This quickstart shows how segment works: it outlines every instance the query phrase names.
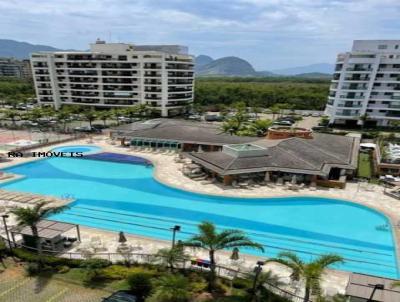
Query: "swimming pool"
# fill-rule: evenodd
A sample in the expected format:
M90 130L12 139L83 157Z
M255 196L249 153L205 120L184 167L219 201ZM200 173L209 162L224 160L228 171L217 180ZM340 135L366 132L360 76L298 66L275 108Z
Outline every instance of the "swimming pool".
M75 145L73 146L63 146L52 149L52 151L57 152L80 152L84 154L88 154L95 153L101 151L101 148L97 146L87 145Z
M68 210L51 218L53 219L108 230L119 231L162 239L171 240L170 228L177 224L182 226L182 230L178 235L178 239L184 240L196 232L196 225L203 220L212 221L220 228L234 228L244 230L252 239L266 246L266 253L250 250L242 250L246 253L271 257L284 250L293 250L306 261L320 254L337 253L346 258L345 264L334 266L339 269L394 278L399 277L397 268L393 237L390 229L383 231L376 227L390 223L385 216L369 208L339 200L313 197L266 198L262 199L248 198L232 198L203 195L174 189L159 183L153 177L153 167L149 166L74 158L50 158L8 168L6 171L26 175L26 178L2 185L6 189L62 196L66 194L72 195L77 199Z

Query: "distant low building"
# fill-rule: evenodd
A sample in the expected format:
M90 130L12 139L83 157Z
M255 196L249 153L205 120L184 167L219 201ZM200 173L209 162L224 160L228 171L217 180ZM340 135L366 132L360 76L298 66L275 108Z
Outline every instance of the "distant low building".
M0 58L0 77L13 77L25 79L29 79L32 78L32 73L29 60L17 60L13 58Z

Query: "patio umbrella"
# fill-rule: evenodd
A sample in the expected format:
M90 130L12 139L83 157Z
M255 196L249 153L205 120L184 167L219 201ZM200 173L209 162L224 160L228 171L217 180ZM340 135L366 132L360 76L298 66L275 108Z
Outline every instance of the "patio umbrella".
M266 172L265 174L265 178L263 179L267 182L270 182L271 181L270 176L270 172Z
M234 248L230 257L231 260L239 260L239 250L238 248Z
M127 240L123 232L121 230L119 233L119 237L118 242L123 244L123 243L127 242Z
M298 176L294 175L293 174L291 182L293 185L297 184L297 177Z

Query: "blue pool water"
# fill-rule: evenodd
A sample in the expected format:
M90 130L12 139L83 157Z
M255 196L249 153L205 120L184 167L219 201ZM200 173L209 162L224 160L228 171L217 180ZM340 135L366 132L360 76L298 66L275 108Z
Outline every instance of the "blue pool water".
M51 218L58 220L115 231L124 231L129 233L170 240L172 235L169 228L176 224L182 225L182 231L178 235L178 239L184 240L196 232L196 225L203 220L212 221L220 228L233 228L243 230L254 240L264 245L266 249L265 254L251 249L242 252L263 256L274 256L284 250L294 251L306 261L320 254L337 253L346 258L346 263L335 267L340 269L395 278L399 277L397 267L392 234L390 229L383 231L375 228L389 223L388 219L381 214L368 208L341 200L312 197L270 198L258 199L217 197L192 193L171 188L161 184L153 179L153 168L149 166L74 158L51 158L9 168L7 171L28 176L26 178L3 185L7 189L61 196L67 194L73 195L77 199L68 210Z
M52 151L59 152L81 152L85 154L98 152L102 149L101 148L97 146L85 145L75 145L73 146L65 146L59 147L52 149Z

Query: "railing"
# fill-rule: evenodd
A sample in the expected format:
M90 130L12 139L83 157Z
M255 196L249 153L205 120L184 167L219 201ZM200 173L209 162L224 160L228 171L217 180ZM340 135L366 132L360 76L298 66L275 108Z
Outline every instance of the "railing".
M137 253L112 253L108 252L106 253L94 253L90 254L90 258L104 259L114 263L118 261L125 261L150 264L157 264L157 260L161 257L155 254ZM289 290L283 289L271 283L265 282L264 284L265 288L276 295L287 299L293 302L304 302L304 297L299 296ZM248 279L252 277L251 272L246 272L219 265L216 265L216 273L218 277L232 279L236 277ZM78 260L84 260L89 258L84 256L84 253L78 252L62 252L47 250L42 250L42 254L63 258ZM176 265L177 268L205 272L209 272L210 268L203 266L199 266L193 265L191 260L183 260L180 264ZM36 253L38 249L13 242L9 242L13 248L23 248ZM7 243L8 239L0 235L1 238ZM311 299L305 302L312 302Z

